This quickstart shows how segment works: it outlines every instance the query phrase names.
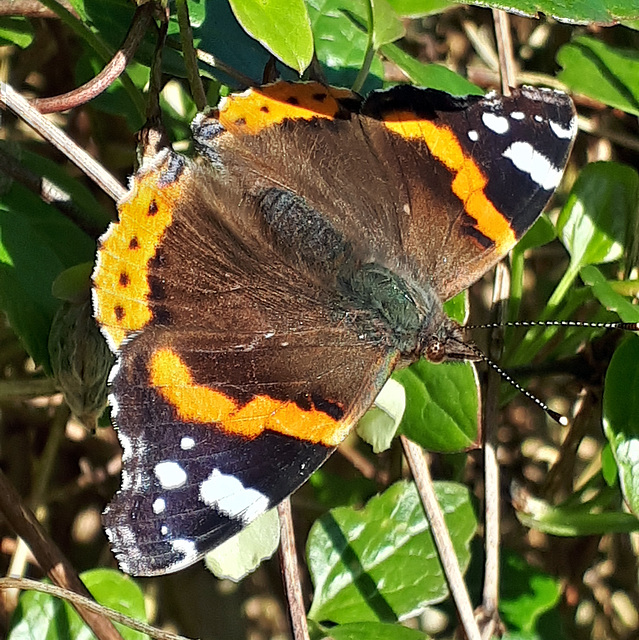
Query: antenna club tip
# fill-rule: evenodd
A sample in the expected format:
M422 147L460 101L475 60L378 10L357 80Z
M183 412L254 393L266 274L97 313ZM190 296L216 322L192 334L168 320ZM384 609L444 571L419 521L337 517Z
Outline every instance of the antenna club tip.
M545 410L549 416L558 423L562 426L568 426L569 422L566 417L550 409Z

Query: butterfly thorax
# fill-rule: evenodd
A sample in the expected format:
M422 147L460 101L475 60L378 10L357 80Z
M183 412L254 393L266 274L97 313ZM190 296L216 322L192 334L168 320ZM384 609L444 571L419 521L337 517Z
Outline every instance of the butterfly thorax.
M338 289L345 299L346 321L365 339L376 343L386 342L389 347L400 352L402 363L409 364L423 356L434 363L449 360L477 360L476 352L473 345L466 340L461 326L446 315L436 294L429 287L418 287L392 270L378 263L355 264L350 261L340 269L338 276Z

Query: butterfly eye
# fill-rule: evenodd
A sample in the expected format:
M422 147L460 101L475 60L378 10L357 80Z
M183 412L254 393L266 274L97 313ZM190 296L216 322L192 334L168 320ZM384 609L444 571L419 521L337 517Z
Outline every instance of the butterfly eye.
M435 363L439 363L445 360L446 356L446 351L443 343L437 336L433 335L428 338L428 339L424 353L426 358L431 362Z

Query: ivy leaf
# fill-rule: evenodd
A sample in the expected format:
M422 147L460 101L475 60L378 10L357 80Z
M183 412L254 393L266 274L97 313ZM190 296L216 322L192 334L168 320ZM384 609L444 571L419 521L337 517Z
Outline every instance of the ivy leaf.
M308 565L315 587L309 618L318 622L329 621L340 624L370 621L392 622L416 614L427 606L444 599L448 592L445 579L417 490L412 483L398 482L380 495L373 498L360 511L347 507L335 508L314 523L307 544ZM470 557L468 545L476 530L476 521L468 489L458 483L436 482L436 491L461 567L466 568Z
M238 21L247 32L280 60L300 74L307 68L311 61L313 53L313 36L306 6L303 0L229 0L232 10Z

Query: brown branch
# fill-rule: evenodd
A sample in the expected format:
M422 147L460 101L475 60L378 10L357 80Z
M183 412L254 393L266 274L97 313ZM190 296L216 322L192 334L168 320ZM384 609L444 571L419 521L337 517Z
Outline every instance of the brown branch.
M481 636L474 614L471 602L463 578L446 523L435 493L432 480L423 449L401 434L401 442L423 505L452 598L464 631L468 640L481 640Z
M119 201L126 195L127 191L100 163L95 160L61 130L48 120L23 97L9 85L0 81L0 106L4 105L13 112L76 165L82 172L96 182L101 189L115 201Z
M52 97L35 99L30 102L42 114L65 111L85 104L106 90L125 70L128 64L132 60L152 21L152 14L155 8L152 1L137 8L131 26L121 49L117 51L109 63L93 78L83 85L67 93Z
M108 607L103 606L91 599L77 594L66 589L24 578L9 578L0 578L0 589L10 589L15 588L35 591L48 594L65 600L74 606L80 606L92 612L109 618L136 631L147 635L155 640L187 640L182 636L148 625Z
M505 11L494 9L493 14L499 59L499 67L501 79L502 92L505 96L510 94L510 88L516 86L516 74L512 40L511 36L509 15Z
M301 588L300 574L294 534L290 502L290 498L287 498L277 507L280 527L280 564L283 577L289 613L294 640L309 640L309 632Z
M45 18L49 19L58 17L54 12L44 6L37 0L2 0L0 3L0 16L17 16L29 18ZM68 0L57 0L62 5L77 18L79 16Z
M4 474L0 470L0 510L12 528L27 544L43 570L56 585L75 592L91 599L91 595L76 573L73 567L41 526L35 516L24 504L20 496ZM110 621L101 615L88 610L81 606L76 606L76 611L96 635L99 640L122 640L121 636Z
M206 106L206 96L204 90L197 63L197 58L193 43L193 35L190 22L188 7L186 0L177 0L177 13L185 65L187 71L187 75L192 95L198 111L203 111Z
M500 493L500 471L497 459L498 437L498 419L501 376L491 366L487 373L487 381L484 395L485 399L483 415L484 490L485 544L484 579L482 595L482 602L479 614L483 633L490 629L490 635L501 628L498 609L499 600L500 560L500 518L501 514ZM488 355L494 361L499 361L503 348L503 325L506 307L504 303L508 296L509 284L508 271L504 262L497 264L493 289L492 310L494 321L502 326L495 327L491 333L491 342Z

